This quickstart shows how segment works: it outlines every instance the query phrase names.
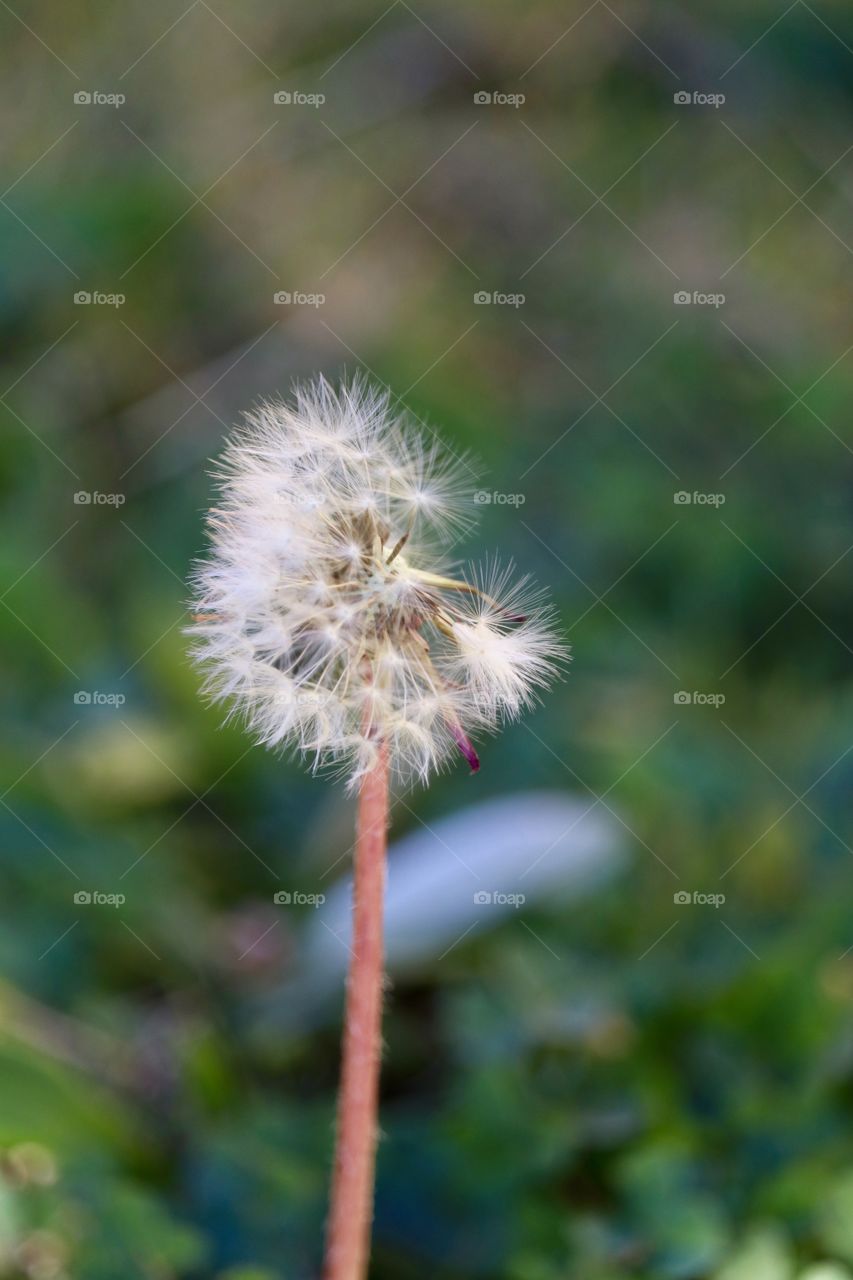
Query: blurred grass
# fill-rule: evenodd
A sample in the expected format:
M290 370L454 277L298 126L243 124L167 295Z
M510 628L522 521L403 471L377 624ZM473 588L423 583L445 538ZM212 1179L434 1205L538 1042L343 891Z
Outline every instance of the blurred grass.
M786 1280L814 1261L853 1264L850 1229L853 960L850 920L850 262L851 20L845 5L634 5L420 6L217 4L89 7L42 2L0 17L7 48L2 334L4 342L0 639L5 661L0 866L4 893L1 1140L0 1273L6 1276L304 1278L317 1273L338 1055L334 1024L260 1044L247 1032L254 997L297 969L301 920L294 912L259 946L278 879L314 884L349 845L350 808L338 789L257 750L200 704L181 635L187 566L200 548L207 461L239 410L299 376L367 365L454 446L484 460L484 488L524 494L523 506L483 506L482 548L500 547L552 588L576 654L571 676L530 720L486 745L480 780L454 773L397 811L398 830L509 787L548 786L602 795L631 830L632 869L588 910L549 908L466 940L389 998L374 1278L655 1279ZM273 106L280 87L327 94L322 109ZM723 108L673 106L677 88L726 93ZM673 306L677 288L726 293L722 308ZM474 106L481 88L526 93L522 108ZM277 289L325 293L318 310L274 305ZM79 88L127 94L121 109L73 104ZM79 889L126 893L121 909L76 906ZM525 293L519 309L473 304L477 289ZM78 289L125 294L121 308L74 306ZM724 707L674 704L677 689L725 693ZM724 907L674 905L677 890L726 894ZM677 490L725 494L722 507L674 504ZM74 704L79 689L123 695L121 707ZM76 491L121 494L123 505L74 504Z

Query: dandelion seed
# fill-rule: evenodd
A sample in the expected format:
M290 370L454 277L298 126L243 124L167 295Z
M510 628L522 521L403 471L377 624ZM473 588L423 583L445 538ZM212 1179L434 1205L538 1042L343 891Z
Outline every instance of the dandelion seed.
M391 772L401 781L424 780L459 752L475 772L480 763L472 738L519 714L555 675L564 651L541 593L495 564L459 576L440 549L466 530L471 503L464 486L466 463L448 459L436 442L427 442L408 418L393 411L388 397L359 380L335 390L322 378L296 391L295 404L266 403L250 416L228 444L219 468L220 500L208 519L211 551L194 573L193 654L206 670L205 690L213 701L223 701L267 747L295 746L315 765L336 765L359 791L354 877L354 927L344 1030L338 1125L324 1280L364 1280L368 1267L381 1043L383 890Z
M400 781L425 780L460 750L474 769L478 765L471 738L518 714L555 675L562 648L540 596L496 566L456 578L441 556L441 546L466 528L465 464L448 458L405 417L393 413L389 396L358 380L337 390L321 379L297 390L294 406L278 402L263 404L229 442L219 468L220 500L209 521L211 554L195 573L195 656L207 670L206 691L214 701L226 701L265 746L294 745L318 766L332 763L356 783L375 765L380 742L388 745L391 768Z

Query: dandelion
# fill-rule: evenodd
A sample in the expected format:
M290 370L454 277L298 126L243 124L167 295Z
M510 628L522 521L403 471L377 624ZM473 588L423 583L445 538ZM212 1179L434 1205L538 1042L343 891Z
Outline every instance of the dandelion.
M394 413L389 396L358 379L336 390L321 378L296 390L294 403L265 402L230 440L218 468L219 502L209 516L211 552L194 573L193 655L206 671L204 690L267 747L297 748L315 769L331 765L360 796L355 862L354 951L348 990L335 1172L328 1235L326 1280L362 1280L367 1264L375 1150L382 972L381 922L389 783L423 782L461 753L474 772L480 767L473 740L521 713L555 676L564 650L555 633L550 609L528 580L494 564L462 574L442 550L467 530L471 505L464 480L473 473L466 460L449 457L404 415Z

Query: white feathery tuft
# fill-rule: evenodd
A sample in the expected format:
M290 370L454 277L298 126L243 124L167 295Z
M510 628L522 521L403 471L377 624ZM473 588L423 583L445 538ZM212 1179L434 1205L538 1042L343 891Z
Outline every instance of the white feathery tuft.
M344 769L353 785L376 763L379 742L385 741L398 780L425 779L460 750L475 770L479 763L469 736L519 714L556 674L566 653L541 594L494 565L464 581L448 576L439 548L470 525L471 498L464 483L465 460L449 459L435 441L427 442L410 418L393 412L389 395L358 379L335 390L323 377L296 388L294 406L278 401L260 405L228 442L217 472L221 501L209 514L210 554L193 573L193 656L206 670L205 692L214 701L227 701L261 743L273 747L294 745L317 766L330 763Z

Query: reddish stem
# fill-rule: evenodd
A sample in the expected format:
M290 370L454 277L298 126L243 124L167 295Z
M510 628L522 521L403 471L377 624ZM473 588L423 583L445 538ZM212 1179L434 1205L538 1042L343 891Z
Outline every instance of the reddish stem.
M383 919L386 846L389 807L387 747L383 743L376 767L364 778L359 799L354 870L354 924L343 1037L336 1147L323 1280L366 1280L373 1209L375 1156L378 1130L378 1092L381 1049L381 1022L383 975Z

